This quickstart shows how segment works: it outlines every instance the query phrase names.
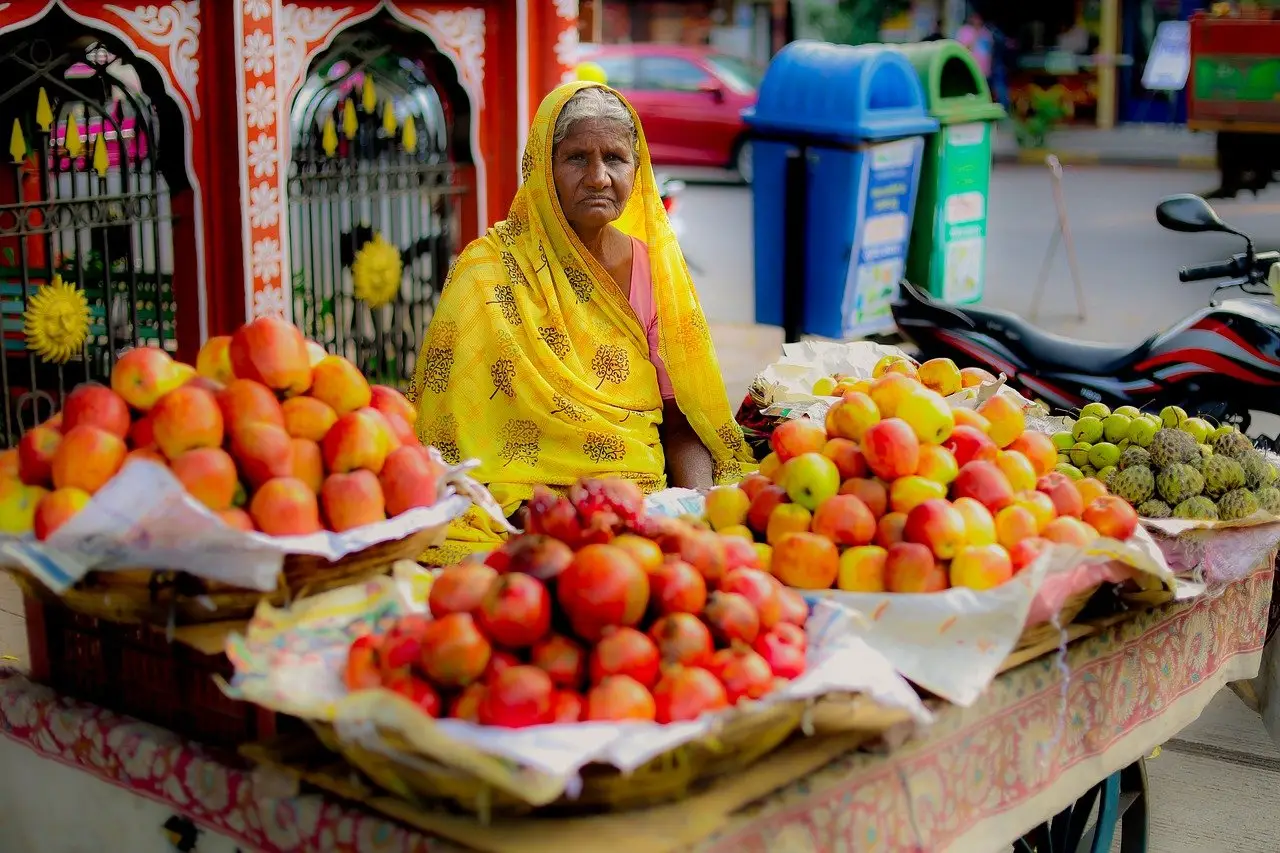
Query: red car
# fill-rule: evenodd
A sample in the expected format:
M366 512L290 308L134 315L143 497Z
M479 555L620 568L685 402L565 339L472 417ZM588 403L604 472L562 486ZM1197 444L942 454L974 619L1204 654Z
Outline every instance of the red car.
M707 48L654 44L602 45L586 44L580 48L579 61L597 63L606 73L608 84L626 96L642 120L653 162L660 164L715 167L735 169L744 181L750 182L752 173L751 149L741 112L755 103L763 71L739 58Z

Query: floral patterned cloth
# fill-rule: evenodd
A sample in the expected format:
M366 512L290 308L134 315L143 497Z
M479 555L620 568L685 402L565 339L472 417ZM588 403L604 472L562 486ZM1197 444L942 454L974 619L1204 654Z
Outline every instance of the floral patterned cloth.
M1269 568L1228 586L1222 595L1158 609L1070 646L1064 655L1042 658L1000 676L972 708L947 707L924 734L886 757L861 753L846 756L737 815L724 829L698 846L699 853L806 853L810 851L934 851L990 847L1017 836L1071 802L1095 782L1141 756L1194 719L1225 682L1255 675L1266 625L1274 572ZM0 672L0 732L40 754L162 802L252 850L382 853L461 853L456 845L428 837L366 812L314 795L274 798L255 775L225 766L175 735L106 710L67 699L12 672Z

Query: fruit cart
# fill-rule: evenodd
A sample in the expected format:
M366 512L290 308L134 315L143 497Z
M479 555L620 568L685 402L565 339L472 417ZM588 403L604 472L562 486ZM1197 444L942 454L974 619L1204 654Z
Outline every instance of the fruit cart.
M514 819L483 828L470 819L413 809L349 775L327 778L328 792L282 773L253 772L211 759L200 747L97 707L65 699L14 674L0 678L0 760L10 771L0 783L0 815L24 851L43 853L73 839L100 838L101 827L117 826L132 850L161 850L157 830L177 815L200 829L199 851L367 850L414 851L589 849L592 844L622 851L816 851L864 848L877 838L885 850L991 849L1059 813L1084 792L1137 761L1196 718L1223 685L1257 672L1273 573L1268 565L1215 598L1163 606L1071 644L1063 661L1043 657L1007 671L972 708L945 707L924 733L885 756L848 751L858 738L800 741L753 769L679 803L636 813L552 822ZM1129 839L1146 837L1142 802L1136 800L1119 826L1126 850L1144 849ZM323 765L309 765L312 780L326 780Z
M100 836L112 815L128 810L164 828L179 849L235 849L420 849L501 851L609 845L624 850L823 850L879 843L893 850L973 849L1003 838L1042 850L1076 845L1097 802L1097 844L1118 831L1125 851L1144 849L1143 756L1197 716L1222 685L1257 675L1273 584L1275 517L1164 520L1199 527L1198 578L1175 575L1132 504L1093 477L1071 476L1032 405L991 378L878 353L835 376L822 417L786 419L772 432L761 472L702 497L677 490L646 498L626 479L583 480L561 495L539 488L528 506L526 529L483 558L430 572L407 560L315 593L300 581L295 601L262 585L252 620L181 627L216 587L175 609L137 609L135 634L92 633L77 623L97 591L65 583L62 602L82 609L62 631L78 641L44 648L36 672L79 700L7 672L0 680L0 723L7 763L26 768L0 791L0 817L36 852L70 842L40 828ZM164 533L141 522L113 532L94 518L141 471L173 480L182 505L201 518L234 498L170 470L189 452L220 447L224 438L188 419L180 432L165 427L167 408L217 396L194 376L150 401L158 439L151 460L72 472L51 446L49 468L18 464L10 489L77 476L88 503L43 508L64 486L34 496L30 535L3 542L36 575L55 582L63 551L144 558ZM375 428L364 442L321 436L323 524L300 490L273 513L260 504L275 478L249 479L248 516L267 546L364 532L397 519L347 518L328 479L384 466L392 435ZM207 685L216 662L182 652L138 666L140 653L171 636L203 652L225 650L234 671L199 704L241 715L214 733L191 700L158 719L145 701L128 708L180 731L168 734L95 705ZM347 411L325 429L384 422L341 394L361 382L331 356L310 364L311 395L297 395L304 370L268 377L230 340L233 375L259 370L289 401L329 399ZM1155 431L1170 465L1201 456L1194 427ZM244 472L259 458L232 433L228 450ZM118 406L69 407L71 419L112 416ZM1221 455L1252 453L1224 432ZM80 821L58 814L62 803L80 803ZM208 567L171 545L195 575ZM297 332L275 327L257 331L293 340ZM88 702L78 677L99 682ZM1156 487L1187 490L1186 477ZM167 632L146 624L167 613ZM102 794L104 780L128 793Z

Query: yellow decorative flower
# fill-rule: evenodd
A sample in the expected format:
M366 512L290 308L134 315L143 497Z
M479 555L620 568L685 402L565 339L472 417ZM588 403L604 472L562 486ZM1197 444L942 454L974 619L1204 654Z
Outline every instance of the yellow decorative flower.
M91 314L86 295L74 286L66 284L58 274L50 283L38 288L24 313L24 326L27 348L48 362L64 364L73 356L81 353L90 331Z
M365 302L372 308L378 308L392 301L399 294L403 267L400 251L385 239L380 232L375 232L374 236L360 248L352 265L352 277L355 296Z

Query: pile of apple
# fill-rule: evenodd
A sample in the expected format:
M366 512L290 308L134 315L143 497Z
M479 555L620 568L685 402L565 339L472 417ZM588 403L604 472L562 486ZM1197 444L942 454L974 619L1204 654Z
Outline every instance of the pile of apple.
M444 569L434 580L427 603L431 614L403 616L384 633L361 636L350 645L344 677L349 690L383 687L407 697L428 715L512 728L556 723L639 720L670 724L761 697L805 671L807 604L760 567L760 554L749 542L676 519L645 518L643 496L633 483L620 480L584 480L563 497L540 490L530 502L529 529L484 559Z
M972 409L952 408L943 397L961 390L965 376L949 358L917 364L891 355L876 364L872 378L850 382L821 423L803 418L778 425L760 470L735 486L716 489L707 497L707 521L720 532L760 541L770 572L790 587L818 590L834 587L849 592L932 592L954 587L985 589L998 586L1034 561L1050 542L1084 546L1101 536L1123 540L1132 535L1139 520L1133 508L1094 478L1073 479L1055 469L1059 453L1049 436L1025 430L1025 415L1016 398L996 393Z
M348 359L326 353L287 321L263 317L243 326L232 335L211 338L200 351L195 367L176 361L160 348L134 348L121 355L111 373L110 386L85 382L69 392L61 413L24 434L16 447L0 455L0 532L46 538L87 506L93 495L135 459L167 465L186 491L232 527L272 535L302 535L327 529L341 532L435 503L441 470L415 436L415 409L396 389L371 385Z

